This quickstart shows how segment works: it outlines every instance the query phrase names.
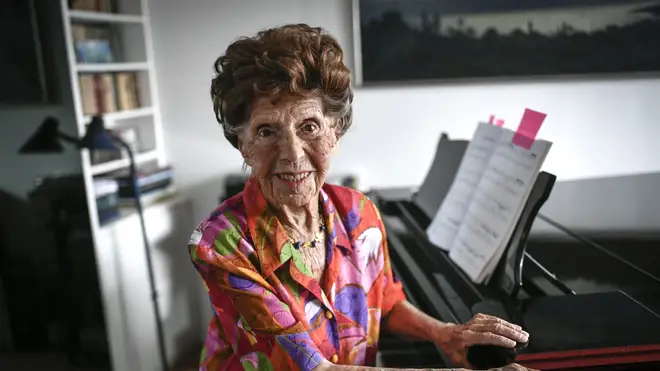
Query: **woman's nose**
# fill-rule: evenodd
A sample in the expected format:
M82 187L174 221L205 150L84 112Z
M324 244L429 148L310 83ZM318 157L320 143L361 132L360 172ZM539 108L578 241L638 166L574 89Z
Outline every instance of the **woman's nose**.
M285 160L292 163L296 163L304 156L303 143L298 136L294 133L287 133L282 136L280 143L280 159Z

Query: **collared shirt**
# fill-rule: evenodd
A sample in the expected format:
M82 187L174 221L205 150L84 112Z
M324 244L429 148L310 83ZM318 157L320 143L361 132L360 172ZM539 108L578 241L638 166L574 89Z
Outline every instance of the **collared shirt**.
M319 195L326 226L326 269L322 283L311 277L311 272L267 203L257 182L250 178L242 192L224 202L199 225L192 234L189 249L191 259L207 287L213 312L200 362L200 370L311 370L324 359L340 364L371 365L375 363L381 321L396 303L406 299L401 286L392 273L383 224L378 210L366 196L349 188L325 184Z

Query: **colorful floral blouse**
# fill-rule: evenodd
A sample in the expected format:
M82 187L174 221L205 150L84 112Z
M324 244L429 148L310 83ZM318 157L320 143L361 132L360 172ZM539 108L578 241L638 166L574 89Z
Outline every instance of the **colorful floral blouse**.
M257 182L250 178L242 192L223 203L199 225L192 235L189 248L192 261L207 287L214 315L209 325L205 346L202 353L200 370L311 370L324 359L340 364L367 365L375 363L381 321L397 302L405 299L401 285L392 275L383 224L378 210L366 196L352 189L325 184L320 193L326 227L326 270L322 283L311 277L309 269L268 206Z

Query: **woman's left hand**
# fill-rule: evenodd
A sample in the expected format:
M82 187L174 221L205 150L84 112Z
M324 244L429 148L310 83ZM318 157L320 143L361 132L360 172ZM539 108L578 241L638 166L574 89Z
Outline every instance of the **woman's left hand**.
M437 330L436 342L451 359L457 365L464 367L470 366L467 360L467 348L472 345L493 345L508 348L514 348L517 343L527 343L529 335L519 326L493 316L481 314L477 314L471 320L464 324L448 324L444 325Z

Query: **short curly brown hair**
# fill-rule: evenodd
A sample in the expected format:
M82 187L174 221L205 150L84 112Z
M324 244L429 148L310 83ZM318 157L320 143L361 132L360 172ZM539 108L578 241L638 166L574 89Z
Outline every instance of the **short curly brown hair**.
M211 96L217 121L221 124L226 138L234 147L238 147L238 136L239 130L249 117L251 106L255 99L264 96L272 96L284 93L303 96L314 95L322 99L325 114L336 118L337 131L341 137L352 124L352 107L353 95L350 78L350 72L344 61L344 54L338 42L323 29L305 24L291 24L258 32L256 36L241 38L229 45L224 55L220 56L214 64L215 75L211 85Z

